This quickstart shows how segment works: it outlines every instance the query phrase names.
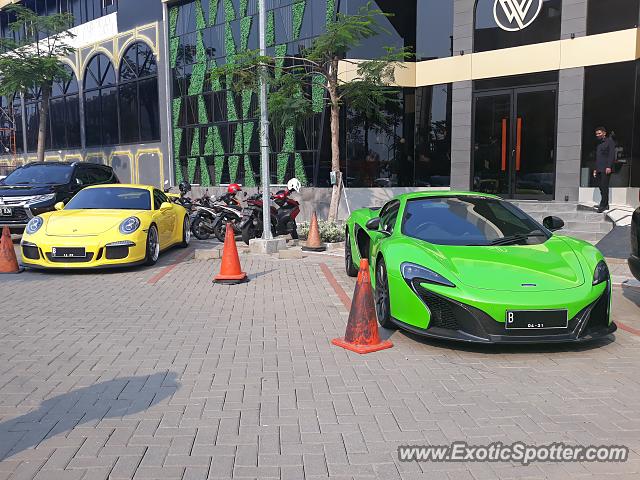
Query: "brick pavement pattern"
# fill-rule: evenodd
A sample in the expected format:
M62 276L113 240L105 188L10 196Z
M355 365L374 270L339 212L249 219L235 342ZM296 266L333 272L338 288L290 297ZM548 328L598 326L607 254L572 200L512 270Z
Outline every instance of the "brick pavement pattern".
M0 479L279 479L546 479L640 479L640 337L620 330L615 340L581 347L475 347L421 340L401 332L383 331L381 336L393 338L394 348L363 357L330 345L330 338L343 335L348 312L322 274L318 263L325 262L350 296L355 282L344 274L341 258L313 254L301 261L242 254L241 262L251 281L239 286L212 285L211 280L219 268L219 260L184 260L159 280L157 274L182 252L177 249L152 268L96 273L29 273L0 279ZM625 444L631 448L631 459L625 463L538 463L526 467L503 463L399 463L396 447L408 444L444 444L461 439L473 444L522 441L529 443ZM627 322L638 322L639 294L617 291L616 313Z

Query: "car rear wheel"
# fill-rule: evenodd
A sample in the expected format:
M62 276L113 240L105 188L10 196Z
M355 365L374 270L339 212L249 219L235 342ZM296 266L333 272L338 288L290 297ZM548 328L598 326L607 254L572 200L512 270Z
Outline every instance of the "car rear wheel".
M352 277L356 277L358 274L358 270L354 265L350 239L348 230L345 235L345 269L348 276Z
M145 264L149 266L154 265L158 261L160 250L160 246L157 228L155 225L151 225L148 231L146 246L146 251Z
M189 245L191 238L191 233L189 217L185 216L183 223L183 228L182 241L180 245L183 248L187 248Z
M389 329L396 328L391 319L390 308L390 301L388 279L384 260L380 258L376 266L376 277L375 300L376 316L381 327Z

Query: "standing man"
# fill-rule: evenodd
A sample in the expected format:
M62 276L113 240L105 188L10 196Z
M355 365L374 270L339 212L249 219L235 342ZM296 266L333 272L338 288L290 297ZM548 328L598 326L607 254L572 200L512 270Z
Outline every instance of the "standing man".
M596 138L598 139L595 155L595 169L593 173L594 178L595 178L601 194L601 199L600 204L597 210L599 214L609 209L609 184L616 153L616 147L615 143L611 137L607 136L607 131L605 127L598 127L595 131Z

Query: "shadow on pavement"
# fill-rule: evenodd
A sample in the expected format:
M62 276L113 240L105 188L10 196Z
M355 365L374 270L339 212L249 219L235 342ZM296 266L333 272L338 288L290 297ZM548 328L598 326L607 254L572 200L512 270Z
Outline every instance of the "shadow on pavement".
M106 418L116 418L141 412L172 396L181 386L176 380L177 374L173 372L162 372L151 375L118 378L68 392L43 401L38 409L22 416L0 423L0 462L18 453L35 446L56 435L73 430L76 426Z

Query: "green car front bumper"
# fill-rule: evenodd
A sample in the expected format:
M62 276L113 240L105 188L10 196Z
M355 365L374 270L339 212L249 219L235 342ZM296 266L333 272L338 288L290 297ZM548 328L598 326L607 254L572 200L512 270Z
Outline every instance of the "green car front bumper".
M413 299L408 301L407 296L397 291L396 299L404 296L405 302L396 302L392 307L392 321L401 328L418 335L460 341L478 343L511 343L516 344L586 342L609 335L617 330L616 324L610 321L611 282L599 286L596 299L587 299L580 308L580 302L574 303L568 307L569 316L568 327L539 330L532 329L520 330L506 330L504 321L499 321L484 310L467 302L443 294L443 288L435 285L433 290L426 284L395 279L396 289L408 290ZM536 305L517 303L509 306L523 309L527 308L536 309ZM423 314L418 314L417 302L421 303ZM486 307L492 307L496 304L490 300ZM402 289L400 281L405 285ZM410 315L405 317L410 310Z

